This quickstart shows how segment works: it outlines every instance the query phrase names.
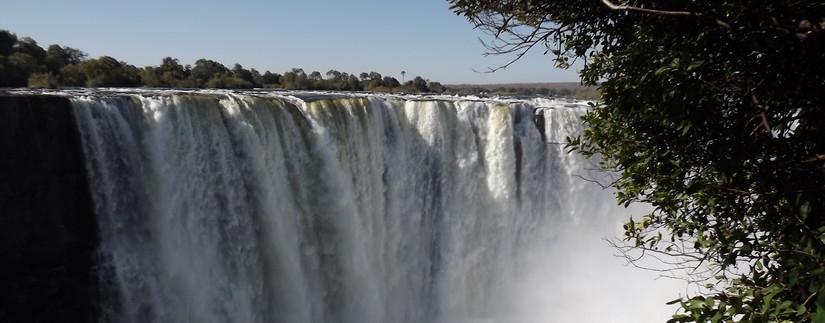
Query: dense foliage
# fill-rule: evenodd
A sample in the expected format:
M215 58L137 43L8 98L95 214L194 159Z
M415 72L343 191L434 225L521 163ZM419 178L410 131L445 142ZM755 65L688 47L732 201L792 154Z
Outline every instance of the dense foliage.
M45 50L38 45L36 41L28 37L22 38L6 30L0 30L0 87L56 88L60 86L81 87L144 87L167 88L211 88L244 89L266 87L294 90L318 90L404 92L429 92L442 93L447 89L438 82L432 82L418 76L402 85L396 78L373 72L356 75L333 70L326 72L326 79L317 71L306 74L303 69L295 68L282 74L267 71L262 74L254 69L246 69L238 63L230 69L218 62L206 59L198 59L193 66L180 64L179 60L171 57L164 58L159 66L136 67L108 56L103 56L96 59L88 59L86 53L74 48L51 45Z
M557 65L565 68L574 60L583 60L582 82L600 85L603 100L584 117L587 128L582 136L570 140L570 147L587 156L599 157L602 167L618 174L609 185L617 189L619 203L648 202L655 210L625 224L626 252L640 251L666 261L664 269L687 269L691 280L708 283L692 295L673 302L682 306L672 322L825 322L825 112L825 2L781 0L692 0L658 1L646 0L490 1L448 0L453 10L496 37L487 44L492 53L513 54L516 61L524 51L537 47L552 54Z

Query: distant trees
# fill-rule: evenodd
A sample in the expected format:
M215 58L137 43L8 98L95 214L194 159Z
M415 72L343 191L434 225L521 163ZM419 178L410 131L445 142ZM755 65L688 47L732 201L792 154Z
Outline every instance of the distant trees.
M37 87L57 87L60 83L60 70L69 65L78 64L85 58L86 54L79 50L68 47L62 47L58 45L50 45L46 51L33 39L28 37L19 38L14 34L5 30L0 30L0 87L20 87L25 86L31 81Z
M410 84L413 89L417 92L428 92L427 82L422 78L420 76L416 76L411 82Z
M139 72L137 68L108 56L103 56L97 59L92 59L81 62L78 66L81 72L85 77L82 86L91 87L132 87L140 85L140 79ZM82 84L75 84L79 86Z
M303 69L299 68L293 68L291 71L284 73L280 83L283 88L289 90L310 90L310 82L306 74Z
M6 58L3 81L4 85L9 86L14 86L17 84L25 84L30 74L41 71L37 59L27 53L21 52L13 52Z
M264 75L261 77L274 82L272 84L290 90L323 90L346 91L362 91L391 92L395 91L402 92L428 92L429 90L425 81L425 86L416 88L409 84L402 86L398 80L392 77L384 76L377 72L362 72L357 75L335 70L329 70L322 76L320 72L314 71L308 74L301 68L294 68L284 74L277 80L279 81L274 83L276 74ZM437 89L446 90L444 87L438 84Z
M36 73L30 75L27 82L30 88L41 88L39 89L48 88L55 88L59 85L59 81L56 75L49 73Z
M400 87L400 82L396 79L388 76L384 77L379 73L374 71L368 72L370 73L364 72L360 73L360 80L363 89L368 91L385 92L391 92L395 89Z
M196 87L196 83L190 78L191 74L191 67L181 65L178 59L167 57L162 60L161 64L158 68L148 67L142 68L142 75L146 75L148 79L144 79L144 84L153 87L169 87L173 88L188 87ZM150 79L152 82L148 82Z
M389 76L386 76L381 79L381 83L379 83L379 86L384 86L390 89L395 88L400 86L401 84L398 80L394 78Z
M428 83L427 87L430 92L437 93L443 93L447 90L446 89L441 83L437 82L428 82Z
M403 86L397 79L374 72L363 72L357 75L330 69L324 76L316 70L307 75L302 68L294 68L282 75L266 71L262 74L254 69L246 69L240 64L234 64L231 69L216 61L201 58L192 65L182 65L178 59L171 57L164 57L158 66L137 67L108 56L91 59L81 50L53 44L44 49L33 39L28 37L18 38L16 34L0 29L0 87L14 87L55 88L61 86L92 87L142 87L169 88L214 88L243 89L263 87L296 90L377 91L384 92L442 92L446 90L440 83L428 81L420 77Z
M16 35L6 31L0 31L0 86L13 86L16 84L25 84L30 74L39 72L43 72L45 68L42 63L45 59L45 51L37 45L33 39L29 38L18 39Z
M280 86L282 77L282 75L275 73L271 73L270 71L266 71L260 78L257 82L265 87L269 86L274 87Z
M471 86L467 85L462 86L460 85L447 87L446 92L464 95L471 95L480 94L525 97L533 97L537 96L546 97L558 97L591 100L596 100L600 99L600 94L597 86L572 86L564 84L556 86L551 83L547 84L529 84L475 85ZM434 87L431 84L430 88Z
M66 66L79 64L87 58L87 54L77 49L69 47L62 47L56 44L54 44L49 46L46 52L45 61L48 71L55 74L59 74L61 69Z
M17 42L17 36L9 31L4 30L0 30L0 56L6 57L13 51L14 46Z

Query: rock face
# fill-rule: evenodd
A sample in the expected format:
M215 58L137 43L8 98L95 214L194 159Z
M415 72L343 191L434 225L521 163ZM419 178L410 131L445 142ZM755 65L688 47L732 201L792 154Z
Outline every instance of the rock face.
M81 143L71 113L71 103L67 98L50 96L12 96L0 94L0 322L93 322L97 320L97 280L93 271L95 250L98 240L97 227L85 172Z

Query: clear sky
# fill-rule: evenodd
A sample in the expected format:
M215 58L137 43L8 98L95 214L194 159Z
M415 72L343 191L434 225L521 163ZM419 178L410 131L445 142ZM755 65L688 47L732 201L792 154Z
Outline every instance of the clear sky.
M308 73L316 70L324 74L331 69L354 74L373 71L401 79L400 71L405 70L407 79L417 76L446 84L467 83L479 84L531 82L578 82L577 72L555 69L550 58L537 51L504 70L492 74L476 73L506 63L512 56L485 56L479 38L490 38L449 10L447 0L356 0L352 1L316 0L243 0L227 1L205 0L143 0L139 1L107 0L8 0L0 13L0 29L6 29L22 37L32 37L43 49L52 43L84 50L92 58L107 55L139 67L160 65L162 58L169 56L179 59L182 64L192 64L199 58L213 59L229 67L236 63L265 72L283 73L294 67L301 67Z

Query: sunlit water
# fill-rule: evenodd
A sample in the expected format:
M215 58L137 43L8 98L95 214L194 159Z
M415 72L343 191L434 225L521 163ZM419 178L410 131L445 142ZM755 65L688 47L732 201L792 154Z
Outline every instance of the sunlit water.
M82 136L102 238L99 270L105 322L342 322L662 322L676 309L663 304L679 295L678 282L654 281L657 275L626 267L602 239L617 236L628 211L617 207L611 193L581 178L599 178L590 163L566 152L562 142L579 131L584 102L303 93L271 93L112 91L102 94L72 94L74 112Z

